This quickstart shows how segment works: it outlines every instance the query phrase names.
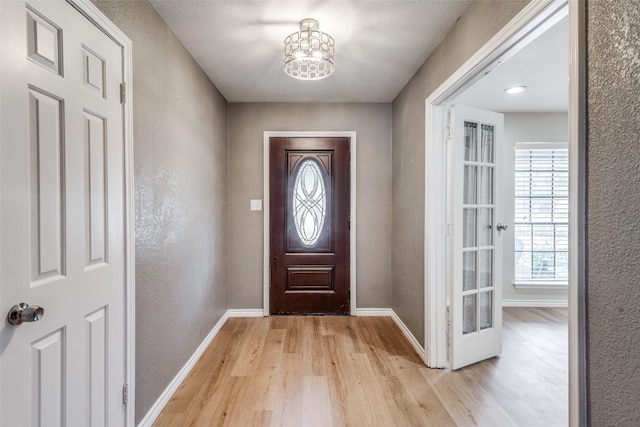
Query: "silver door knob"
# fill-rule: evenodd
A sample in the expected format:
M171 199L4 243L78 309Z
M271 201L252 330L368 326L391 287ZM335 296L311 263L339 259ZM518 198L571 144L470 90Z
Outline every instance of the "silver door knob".
M496 228L498 231L502 231L507 230L508 226L505 224L498 223L496 226Z
M21 303L13 306L9 312L7 319L11 325L19 325L25 322L32 322L39 321L44 315L44 308L34 305L29 305L25 303Z

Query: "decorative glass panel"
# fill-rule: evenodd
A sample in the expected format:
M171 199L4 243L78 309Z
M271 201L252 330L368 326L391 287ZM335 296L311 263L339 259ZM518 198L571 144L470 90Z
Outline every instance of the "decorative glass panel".
M314 246L318 241L322 232L326 216L326 191L322 173L317 163L311 160L305 160L299 168L296 177L293 192L293 215L295 227L299 238L305 246L310 247Z

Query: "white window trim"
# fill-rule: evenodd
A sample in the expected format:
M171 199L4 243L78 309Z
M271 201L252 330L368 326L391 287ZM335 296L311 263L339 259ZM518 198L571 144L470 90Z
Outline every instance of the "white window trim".
M513 145L515 149L568 149L568 142L517 142Z
M514 279L513 286L517 289L532 289L549 290L556 289L560 290L569 288L568 284L569 280L539 280L526 278L528 279ZM514 145L514 150L541 149L568 149L570 145L566 142L516 142Z
M568 281L564 280L555 281L551 280L540 281L526 280L521 280L513 283L514 288L519 289L539 289L543 290L556 289L568 289Z

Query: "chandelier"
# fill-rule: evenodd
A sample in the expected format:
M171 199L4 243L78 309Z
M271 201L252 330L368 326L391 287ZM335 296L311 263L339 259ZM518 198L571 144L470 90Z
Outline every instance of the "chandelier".
M308 18L300 21L300 31L291 34L284 39L284 70L286 74L297 79L304 80L317 80L325 78L329 76L333 73L335 68L334 49L335 44L333 38L329 35L323 32L319 31L319 24L317 20Z

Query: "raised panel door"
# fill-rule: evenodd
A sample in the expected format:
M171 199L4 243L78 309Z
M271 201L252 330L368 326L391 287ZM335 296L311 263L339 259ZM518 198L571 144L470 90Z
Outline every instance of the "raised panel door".
M3 321L0 331L0 426L120 426L126 421L121 392L125 380L124 313L125 272L124 227L124 156L123 107L120 102L120 84L123 80L123 49L68 3L63 1L29 2L0 2L1 108L0 122L1 226L1 250L0 314L4 316L15 303L27 303L44 307L44 316L40 321L15 326Z

